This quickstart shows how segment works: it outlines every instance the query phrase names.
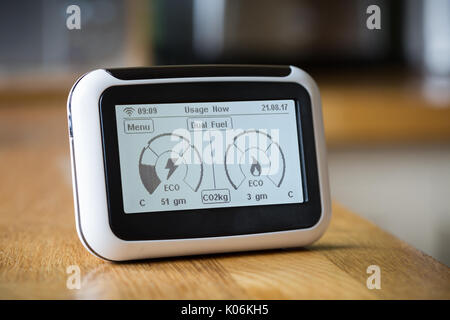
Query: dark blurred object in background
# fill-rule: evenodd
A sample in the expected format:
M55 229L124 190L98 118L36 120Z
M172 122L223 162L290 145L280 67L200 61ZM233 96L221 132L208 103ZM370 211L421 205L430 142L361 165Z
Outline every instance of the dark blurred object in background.
M264 0L255 1L223 0L214 1L202 0L185 1L181 0L158 1L157 14L166 18L156 29L163 33L155 43L156 60L157 64L188 63L246 63L293 64L305 66L323 67L374 66L374 64L398 63L403 61L401 37L403 25L402 9L405 4L401 1L381 1L351 0L344 2L321 0L309 0L305 1L289 0L278 1ZM382 13L382 30L366 29L367 7L372 4L378 4ZM180 10L191 11L192 15L179 20Z
M125 39L125 30L124 1L90 1L84 0L75 2L81 7L82 30L69 30L66 26L66 9L73 1L38 0L40 1L9 1L1 4L0 17L0 41L2 48L0 52L0 72L20 72L43 69L55 69L71 71L70 67L82 66L97 64L99 60L103 62L116 63L120 62L120 56L124 49Z
M30 0L4 2L0 6L0 75L28 71L61 71L87 70L93 67L114 66L208 63L258 63L299 65L308 70L347 71L355 68L370 69L382 67L408 68L420 72L424 67L432 73L450 76L450 0L427 1L350 0L343 2L328 0L257 0L142 0L130 1L114 0L80 1ZM82 30L68 30L66 26L66 8L73 2L81 7ZM381 30L370 30L366 27L367 7L375 4L381 8Z

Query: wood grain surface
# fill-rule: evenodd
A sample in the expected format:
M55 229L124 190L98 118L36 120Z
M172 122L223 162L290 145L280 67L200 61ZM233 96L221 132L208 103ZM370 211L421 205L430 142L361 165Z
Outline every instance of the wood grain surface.
M34 108L19 105L0 108L0 299L167 299L342 299L429 298L450 299L450 271L447 267L338 205L334 204L331 226L323 238L307 248L150 260L128 263L108 263L90 255L77 239L74 223L65 107L46 107L45 102ZM378 265L381 269L381 290L370 290L365 286L368 275L365 271L369 265ZM66 285L67 278L66 267L77 264L81 271L81 289L69 290Z

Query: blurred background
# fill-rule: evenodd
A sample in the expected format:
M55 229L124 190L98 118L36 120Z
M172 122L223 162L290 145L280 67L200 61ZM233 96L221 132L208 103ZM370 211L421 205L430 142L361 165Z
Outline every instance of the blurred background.
M94 68L111 67L215 63L260 64L292 64L304 69L316 79L322 94L325 128L328 147L332 198L417 248L450 266L450 119L450 0L369 1L363 0L334 1L330 0L137 0L133 1L107 0L35 0L2 2L0 6L0 156L23 142L37 148L29 137L40 138L50 145L66 142L65 104L69 90L78 77ZM366 24L369 15L366 10L370 4L380 7L381 29L369 29ZM66 11L69 5L79 5L81 29L67 29L66 22L70 15ZM69 176L67 146L62 166ZM50 131L52 125L62 131Z

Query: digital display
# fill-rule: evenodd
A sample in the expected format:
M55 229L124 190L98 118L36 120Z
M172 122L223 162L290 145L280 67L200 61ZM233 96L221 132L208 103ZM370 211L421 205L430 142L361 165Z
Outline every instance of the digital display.
M269 101L247 101L116 105L116 114L120 167L124 212L128 214L136 213L228 207L304 203L303 178L298 135L297 118L294 100L271 100Z

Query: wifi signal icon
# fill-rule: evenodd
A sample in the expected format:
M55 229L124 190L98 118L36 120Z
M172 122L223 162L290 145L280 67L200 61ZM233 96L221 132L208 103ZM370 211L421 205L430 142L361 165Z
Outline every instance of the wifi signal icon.
M134 111L135 111L134 108L131 107L127 107L122 110L129 116L133 115Z

